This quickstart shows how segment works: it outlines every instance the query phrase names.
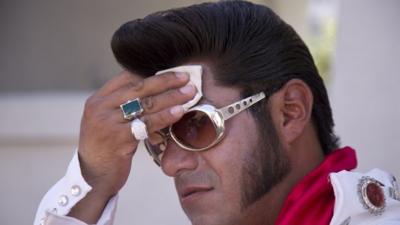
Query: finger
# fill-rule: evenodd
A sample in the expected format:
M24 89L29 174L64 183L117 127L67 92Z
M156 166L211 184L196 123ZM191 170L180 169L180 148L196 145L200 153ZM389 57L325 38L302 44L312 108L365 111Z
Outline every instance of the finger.
M149 96L156 95L169 90L172 89L184 86L189 80L188 74L184 73L174 73L170 72L164 74L150 77L139 81L135 83L131 83L120 89L110 96L111 102L116 108L121 104L126 102L129 100L137 98L143 98Z
M141 104L144 110L144 113L154 113L163 110L163 109L177 105L180 105L185 103L192 99L195 96L196 92L196 88L192 85L187 85L179 89L170 90L166 92L164 92L158 95L145 97L146 98L141 99Z
M151 133L150 132L149 137L148 139L150 143L150 144L155 145L163 143L165 139L162 134L158 131L157 131L153 133Z
M127 85L131 84L132 86L137 83L141 80L143 80L143 78L137 75L133 74L126 70L122 71L118 74L118 75L111 79L102 86L96 93L100 96L105 96Z
M159 112L151 114L147 114L140 119L146 124L147 131L148 133L152 133L160 130L167 127L176 122L183 116L184 112L183 107L180 105L171 108L165 109Z

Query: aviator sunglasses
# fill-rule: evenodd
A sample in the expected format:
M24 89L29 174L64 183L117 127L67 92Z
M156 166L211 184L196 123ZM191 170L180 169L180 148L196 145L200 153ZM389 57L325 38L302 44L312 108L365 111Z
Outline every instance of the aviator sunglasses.
M189 151L203 151L209 149L219 143L222 139L224 135L225 125L225 121L236 115L256 103L265 98L265 94L262 92L238 101L224 107L217 109L213 106L208 104L201 104L190 109L185 113L181 119L164 130L157 132L163 139L161 143L155 144L151 144L147 138L144 142L145 146L152 157L155 163L160 166L163 154L167 147L168 140L172 139L179 147Z

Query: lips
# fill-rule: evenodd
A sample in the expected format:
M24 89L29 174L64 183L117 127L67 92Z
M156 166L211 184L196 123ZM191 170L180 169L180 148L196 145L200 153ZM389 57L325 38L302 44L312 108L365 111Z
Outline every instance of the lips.
M181 200L184 201L193 197L198 196L201 194L207 193L208 192L214 189L212 187L198 186L189 186L181 189L180 194Z

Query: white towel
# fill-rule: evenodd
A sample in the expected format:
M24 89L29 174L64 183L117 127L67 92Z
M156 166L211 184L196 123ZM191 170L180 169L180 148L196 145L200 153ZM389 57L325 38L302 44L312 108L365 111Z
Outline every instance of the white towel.
M202 96L202 67L199 65L183 65L185 66L180 66L160 71L155 74L158 75L168 72L184 72L189 74L190 78L189 84L191 84L195 86L197 90L196 94L193 99L184 104L183 105L184 110L186 111L198 103Z

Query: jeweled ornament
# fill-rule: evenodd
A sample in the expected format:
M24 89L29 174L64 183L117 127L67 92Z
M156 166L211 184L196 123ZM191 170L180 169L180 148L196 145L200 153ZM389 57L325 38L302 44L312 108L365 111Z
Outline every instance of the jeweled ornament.
M386 205L386 200L383 189L383 184L378 181L377 180L367 176L365 176L360 179L358 186L358 192L360 200L360 201L365 209L366 209L372 214L377 216L382 214L384 212Z

